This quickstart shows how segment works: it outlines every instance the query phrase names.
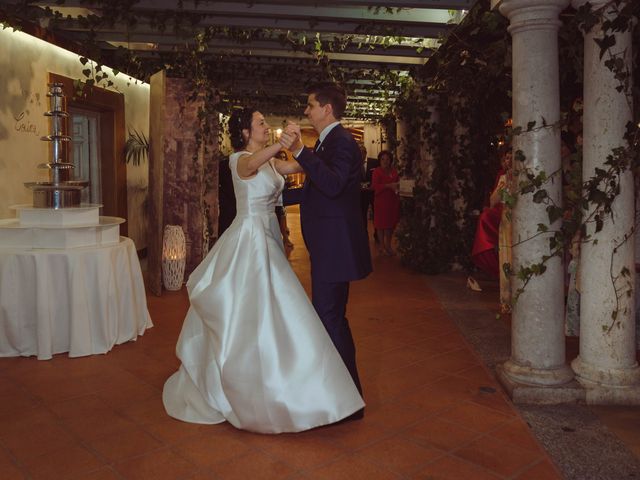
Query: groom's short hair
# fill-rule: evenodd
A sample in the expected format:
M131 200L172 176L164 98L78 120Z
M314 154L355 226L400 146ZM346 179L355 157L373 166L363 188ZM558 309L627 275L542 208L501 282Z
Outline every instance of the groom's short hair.
M309 95L314 94L315 98L322 107L327 104L331 104L334 117L337 119L341 119L346 108L346 94L344 88L338 84L333 82L323 82L312 85L307 92Z

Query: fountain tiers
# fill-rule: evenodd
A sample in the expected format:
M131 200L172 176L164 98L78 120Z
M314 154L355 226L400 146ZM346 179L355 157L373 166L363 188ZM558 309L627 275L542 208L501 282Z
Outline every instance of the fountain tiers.
M37 166L49 170L49 182L29 182L24 185L33 191L33 205L17 205L11 208L17 211L17 218L0 220L0 248L43 249L61 249L119 244L119 227L125 220L119 217L99 216L99 204L80 204L81 190L89 185L88 181L70 179L74 165L63 160L62 144L72 139L62 133L62 120L69 116L64 107L63 85L59 83L50 83L47 95L50 100L50 110L44 113L50 120L51 134L40 138L52 145L52 161Z

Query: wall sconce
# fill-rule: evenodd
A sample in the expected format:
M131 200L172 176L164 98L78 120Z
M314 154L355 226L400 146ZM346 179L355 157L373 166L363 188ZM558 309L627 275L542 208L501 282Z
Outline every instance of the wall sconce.
M181 227L177 225L167 225L164 229L163 235L162 268L163 284L167 290L175 291L181 289L183 283L186 259L186 243L185 236Z

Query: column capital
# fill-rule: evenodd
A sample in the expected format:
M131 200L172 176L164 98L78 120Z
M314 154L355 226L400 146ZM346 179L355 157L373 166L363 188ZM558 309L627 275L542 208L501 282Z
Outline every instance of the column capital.
M503 0L499 6L499 11L510 20L509 32L513 34L525 30L557 30L561 24L559 18L559 13L569 5L570 0Z

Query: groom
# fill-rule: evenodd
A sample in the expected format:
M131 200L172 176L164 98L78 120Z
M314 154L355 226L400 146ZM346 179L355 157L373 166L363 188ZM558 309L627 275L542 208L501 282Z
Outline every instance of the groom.
M346 96L344 90L335 83L323 83L312 86L308 91L308 102L304 113L313 127L320 134L314 150L302 145L299 125L291 124L282 135L281 142L291 150L306 175L300 201L301 225L304 240L310 255L312 282L312 303L351 375L358 390L362 393L355 360L355 348L348 322L345 316L350 281L365 278L372 270L367 234L362 219L360 203L360 187L362 179L362 157L360 149L350 133L339 122L346 108ZM351 418L362 418L363 411L355 413Z

